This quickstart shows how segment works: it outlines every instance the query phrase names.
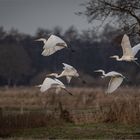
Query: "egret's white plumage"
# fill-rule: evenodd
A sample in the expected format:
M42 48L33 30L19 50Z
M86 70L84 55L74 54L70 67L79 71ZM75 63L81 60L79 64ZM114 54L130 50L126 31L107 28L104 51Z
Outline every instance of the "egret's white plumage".
M123 52L123 55L120 59L119 56L115 55L110 57L112 58L116 58L117 61L132 61L136 62L134 61L138 59L136 58L135 57L135 56L140 49L140 44L138 44L132 48L130 42L129 38L125 33L124 36L123 36L121 44Z
M48 39L49 40L47 40L43 38L38 39L35 41L43 41L44 44L43 49L44 49L42 53L43 56L47 56L51 55L57 51L67 47L67 46L66 42L59 37L55 35L51 35Z
M49 76L55 76L57 78L61 77L66 76L67 81L69 84L73 76L74 77L78 77L79 75L76 69L72 66L65 63L61 63L64 65L63 70L61 73L62 74L53 73L46 75Z
M44 92L51 88L57 88L58 87L65 88L64 84L60 81L56 79L49 78L45 78L45 79L42 84L43 85L39 85L41 93L42 92Z
M57 94L59 90L60 91L62 88L64 90L71 95L72 95L68 90L67 92L65 85L59 80L55 78L56 79L48 78L49 77L45 78L45 79L42 84L42 85L37 86L40 87L40 91L43 92L44 92L50 89L51 88L56 88L56 92Z
M121 84L123 81L123 77L119 76L120 77L111 77L110 82L109 80L108 88L106 92L107 93L111 93L117 89Z
M121 84L123 80L125 77L120 73L113 71L109 72L105 74L105 71L103 70L98 70L94 72L101 72L102 74L102 78L107 77L111 77L111 79L110 79L106 93L111 93L117 89Z
M136 45L132 48L133 54L135 56L137 54L140 49L140 43Z

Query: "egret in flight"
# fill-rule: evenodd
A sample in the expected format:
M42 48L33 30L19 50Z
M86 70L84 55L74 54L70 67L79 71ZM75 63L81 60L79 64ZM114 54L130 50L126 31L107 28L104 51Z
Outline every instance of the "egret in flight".
M76 69L72 66L65 63L61 63L64 65L63 70L61 73L62 74L53 73L46 75L49 76L55 76L57 78L61 77L66 76L67 81L69 84L73 76L74 77L79 77L79 75Z
M43 49L44 49L42 53L43 56L48 56L53 54L57 51L68 47L65 41L63 40L59 37L55 35L51 35L48 39L47 41L45 38L42 38L35 40L37 41L43 41L44 44Z
M106 93L108 94L113 92L114 91L120 86L122 82L125 77L120 73L113 71L109 72L105 74L105 71L103 70L97 70L94 72L101 72L102 74L101 78L102 77L103 78L107 77L111 77L111 79L110 79Z
M65 90L68 94L72 95L72 93L71 93L67 90L65 86L60 80L56 79L48 78L49 77L45 78L45 79L41 85L38 85L39 88L40 86L40 91L43 92L44 92L52 88L55 88L57 92L61 90L61 89Z
M110 58L114 58L118 61L128 61L128 62L132 61L136 63L138 65L140 65L136 62L137 58L135 58L135 56L140 49L140 43L136 45L132 48L130 42L129 38L125 33L124 36L123 36L121 44L123 52L123 55L120 59L119 56L115 55L110 57Z

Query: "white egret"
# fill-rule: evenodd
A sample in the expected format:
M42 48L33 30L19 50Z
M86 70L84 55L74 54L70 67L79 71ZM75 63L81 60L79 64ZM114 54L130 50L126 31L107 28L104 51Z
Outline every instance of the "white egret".
M109 72L105 74L105 71L103 70L97 70L94 72L101 72L102 74L101 78L102 76L102 78L107 77L111 77L110 81L108 85L108 87L106 93L111 93L117 89L121 84L123 80L125 77L120 73L113 71Z
M51 88L56 88L57 91L61 89L65 90L65 91L71 95L73 95L68 91L67 91L65 86L60 80L56 79L48 78L49 77L45 78L45 79L41 85L38 85L39 88L40 86L40 91L43 92L44 92L50 89Z
M79 75L76 69L72 66L65 63L61 63L65 66L63 68L64 70L60 73L62 74L53 73L46 75L49 76L55 76L57 78L61 77L66 76L67 81L69 84L73 76L74 77L79 77Z
M132 48L130 42L129 38L125 33L124 36L123 36L121 44L123 52L123 55L120 59L119 56L115 55L110 57L110 58L114 58L118 61L130 61L128 62L132 61L136 63L138 66L139 64L134 60L137 60L137 58L135 58L135 56L140 49L140 43L136 45Z
M53 54L57 51L62 49L68 47L65 41L63 40L59 37L55 35L51 35L48 39L47 41L45 38L42 38L35 40L37 41L43 41L44 44L43 49L44 49L42 53L43 56L48 56Z

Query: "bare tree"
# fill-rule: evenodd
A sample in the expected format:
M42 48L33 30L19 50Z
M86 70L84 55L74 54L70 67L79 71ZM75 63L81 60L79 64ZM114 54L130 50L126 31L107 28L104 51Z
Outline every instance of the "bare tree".
M2 26L0 28L0 40L4 39L5 35L6 37L6 32Z
M66 30L64 35L67 40L70 41L77 39L78 35L78 31L76 27L72 25L73 26L71 26Z
M94 20L98 20L102 21L102 25L103 24L106 22L113 22L113 24L118 25L119 25L119 27L124 29L127 33L134 33L134 32L140 35L140 1L138 0L88 0L90 1L84 4L83 4L85 8L85 11L81 12L79 12L79 14L83 14L87 16L89 22L96 21Z
M24 49L21 45L14 43L2 43L4 44L0 44L1 51L0 52L0 66L1 64L0 71L0 76L7 80L8 87L9 86L14 85L15 87L18 83L18 82L23 80L23 78L29 75L31 75L32 70L31 65L31 61L29 57Z
M47 38L48 36L51 32L51 30L40 28L38 28L35 35L36 38L42 38L40 37Z
M56 28L55 26L52 32L52 34L54 34L61 37L62 35L62 28L60 26L56 26Z

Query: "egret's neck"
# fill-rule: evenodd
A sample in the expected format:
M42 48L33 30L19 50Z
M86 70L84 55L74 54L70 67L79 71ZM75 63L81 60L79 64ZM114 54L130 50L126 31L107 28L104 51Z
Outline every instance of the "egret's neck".
M57 75L58 78L64 76L63 73L63 71L61 74Z
M118 61L122 61L121 57L120 59L119 56L116 56L116 60Z
M55 72L55 77L58 78L60 76L56 73Z
M103 77L106 76L105 71L103 70L101 70Z
M54 77L58 78L58 74L57 73L53 73L49 75L52 76L56 76Z

